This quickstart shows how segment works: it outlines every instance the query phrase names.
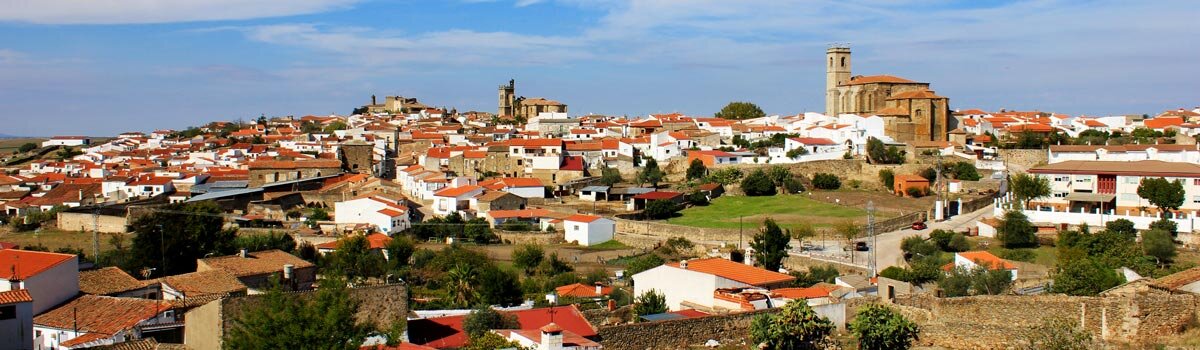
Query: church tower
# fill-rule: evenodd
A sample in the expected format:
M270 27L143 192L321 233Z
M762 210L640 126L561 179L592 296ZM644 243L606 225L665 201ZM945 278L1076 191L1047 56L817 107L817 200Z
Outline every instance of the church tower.
M842 112L839 107L839 101L842 94L838 88L842 84L850 80L851 74L850 49L848 45L835 45L827 48L827 90L825 115L835 116Z
M498 115L501 116L505 115L510 116L515 116L516 112L515 81L510 79L508 85L499 85L499 102Z

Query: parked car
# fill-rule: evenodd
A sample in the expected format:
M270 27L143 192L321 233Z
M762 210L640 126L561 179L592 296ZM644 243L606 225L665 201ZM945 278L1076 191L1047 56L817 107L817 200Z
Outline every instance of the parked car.
M868 251L869 247L866 242L856 242L855 245L855 250L858 251Z
M927 228L927 226L924 221L917 221L919 222L914 222L911 227L914 230L923 230Z

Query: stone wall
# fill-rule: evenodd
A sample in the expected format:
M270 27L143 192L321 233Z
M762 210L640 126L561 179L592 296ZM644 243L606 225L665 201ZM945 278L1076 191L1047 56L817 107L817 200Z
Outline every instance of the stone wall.
M1039 165L1048 163L1048 154L1047 150L1039 149L1000 149L999 154L1004 161L1014 170L1018 170L1022 172L1032 167Z
M641 221L613 218L616 223L616 232L627 234L658 237L664 240L673 237L683 237L693 241L709 241L738 240L738 229L699 228L648 221ZM747 223L746 227L743 232L749 237L758 229L756 223Z
M688 349L690 345L702 344L711 339L717 340L723 344L741 344L748 343L749 331L753 319L759 315L777 312L780 309L768 309L751 312L687 319L608 326L598 328L598 334L605 349L611 350L680 349Z
M1189 294L1171 294L1164 292L1144 292L1100 297L1083 297L1060 295L1014 296L1016 295L949 298L916 297L896 299L896 303L907 310L922 327L920 344L955 349L998 349L1010 347L1018 338L1014 338L1033 327L1055 319L1063 319L1079 322L1096 338L1111 342L1140 344L1153 341L1164 336L1177 335L1195 320L1197 296ZM924 310L929 317L911 311Z
M506 231L500 230L492 231L499 236L503 241L507 241L513 244L526 244L549 245L563 242L563 233L532 232Z
M70 212L58 212L56 221L58 230L69 231L84 231L88 232L92 231L97 224L100 233L127 233L128 220L124 216L101 215L94 215L90 213Z

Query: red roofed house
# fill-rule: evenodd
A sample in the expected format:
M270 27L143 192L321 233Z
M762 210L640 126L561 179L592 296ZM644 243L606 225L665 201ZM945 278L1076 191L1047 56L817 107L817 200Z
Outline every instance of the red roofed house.
M575 242L580 245L586 246L590 246L606 242L613 239L615 228L615 221L604 217L580 214L576 214L563 219L563 223L565 232L565 241L570 242Z
M504 178L498 178L480 182L479 185L488 189L508 192L524 198L545 198L545 186L542 181L536 178L522 178L506 177Z
M32 349L33 319L32 298L27 290L14 290L0 293L0 348L7 349Z
M1010 272L1011 278L1015 281L1018 276L1018 270L1016 265L1007 260L1002 259L986 251L971 251L967 252L955 253L954 261L943 266L942 269L948 272L957 267L960 267L969 270L982 266L992 270L1006 270Z
M596 337L598 333L596 329L581 313L577 307L571 305L546 308L512 311L508 313L516 316L521 330L536 330L553 323L564 331L568 331L584 338ZM463 330L462 325L465 315L409 320L408 325L409 339L411 343L438 348L460 348L468 343L468 336Z
M412 227L409 215L409 208L403 200L398 200L375 194L368 194L348 201L336 202L334 216L335 222L339 228L350 227L360 224L367 224L375 226L379 231L389 235Z
M611 286L604 286L599 283L591 286L579 283L575 283L555 288L555 295L561 298L566 297L588 299L592 299L604 297L612 293L613 289Z
M631 197L627 203L627 210L631 211L644 209L647 202L659 200L665 200L673 202L679 205L683 204L684 195L680 192L664 191L654 191L640 194Z
M688 163L695 159L699 159L707 167L711 167L716 165L729 164L736 164L740 161L738 156L727 152L716 150L705 151L701 150L692 150L686 152L688 157Z
M12 249L0 250L0 292L22 289L28 290L30 295L34 298L33 309L33 314L39 314L76 296L80 292L79 285L78 260L76 255Z
M841 154L845 152L845 147L829 138L797 138L789 138L785 140L784 151L787 152L797 149L804 149L806 154L828 153L832 152Z
M433 210L436 215L448 215L455 212L460 212L468 210L472 199L477 196L483 193L484 187L476 185L464 185L462 186L445 188L434 193L434 201Z
M717 289L744 288L752 287L766 289L789 286L796 278L787 274L771 271L721 258L705 258L665 264L642 272L632 276L635 288L634 295L641 295L651 290L656 290L665 296L668 309L674 311L683 309L716 308L719 303L716 296Z
M604 347L596 342L569 331L563 329L554 323L551 323L537 330L494 330L492 331L511 341L516 342L526 349L550 350L598 350Z
M894 176L894 193L899 196L903 197L910 196L909 193L910 189L916 189L916 191L921 191L922 194L929 193L930 187L930 181L927 179L918 175L908 174L899 174Z
M389 256L386 251L387 246L393 239L387 235L379 233L373 233L365 236L369 250L377 250L382 251L385 259ZM335 251L346 241L351 237L347 237L338 240L326 242L316 245L318 252L324 255Z
M123 298L103 296L84 295L50 311L40 314L34 318L34 339L39 349L79 349L119 343L141 338L141 326L175 322L175 311L169 304L154 300L135 298Z

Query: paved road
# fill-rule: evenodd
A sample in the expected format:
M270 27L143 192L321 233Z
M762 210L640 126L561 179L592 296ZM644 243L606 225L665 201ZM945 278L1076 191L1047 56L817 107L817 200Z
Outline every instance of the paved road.
M910 236L918 235L927 238L930 232L936 229L948 230L961 232L975 226L977 220L984 217L990 216L994 207L990 205L977 211L958 216L942 222L928 222L928 229L917 231L910 229L906 229L879 234L877 238L877 246L873 247L878 253L877 261L879 270L892 266L904 266L903 252L900 248L902 240ZM805 254L800 253L799 243L794 241L790 244L794 249L789 254L854 266L865 269L869 267L869 252L854 252L852 257L850 252L843 251L842 247L846 242L839 240L826 240L824 241L810 241L808 244L822 248L816 251L810 251ZM868 239L868 244L872 243Z

